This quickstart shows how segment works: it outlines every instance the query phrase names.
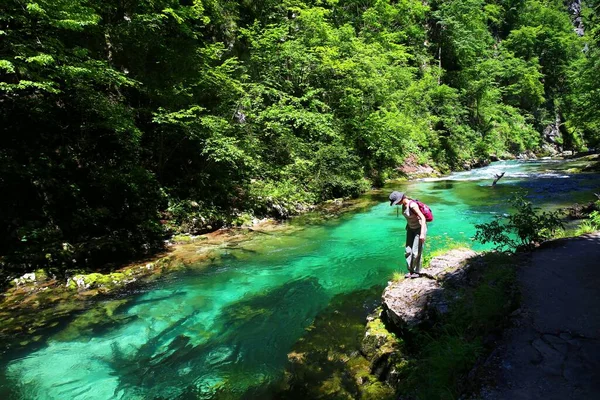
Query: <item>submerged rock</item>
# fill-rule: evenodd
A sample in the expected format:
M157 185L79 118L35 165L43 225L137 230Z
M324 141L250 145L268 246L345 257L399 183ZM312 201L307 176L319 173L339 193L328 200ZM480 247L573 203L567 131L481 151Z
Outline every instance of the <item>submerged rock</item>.
M361 347L361 354L369 361L370 373L375 376L378 380L387 383L391 387L395 387L398 382L400 369L405 362L400 351L402 340L392 333L387 330L381 318L381 307L376 312L369 316L366 330Z

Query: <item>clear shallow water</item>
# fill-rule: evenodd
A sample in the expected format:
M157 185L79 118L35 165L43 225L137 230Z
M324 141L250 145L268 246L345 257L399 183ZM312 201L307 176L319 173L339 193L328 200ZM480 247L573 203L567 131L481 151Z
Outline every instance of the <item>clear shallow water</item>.
M20 399L143 399L218 398L225 393L228 398L269 398L272 389L282 379L290 351L319 313L325 311L335 295L351 295L372 287L383 287L396 271L405 271L402 258L405 222L388 203L387 194L392 190L401 190L431 205L436 219L430 224L426 252L445 247L450 241L471 243L475 224L488 221L496 214L508 212L507 202L513 192L522 192L538 205L554 207L591 200L591 193L600 189L599 175L569 175L563 162L502 162L474 171L454 174L445 179L425 180L387 187L381 195L370 194L375 201L372 207L320 225L309 225L292 233L269 236L251 244L243 251L232 249L218 262L198 271L173 275L121 300L109 325L102 323L78 330L71 324L47 339L44 345L17 356L5 355L0 380L0 397ZM490 187L494 173L507 172L494 189ZM481 249L481 245L472 243L474 248Z

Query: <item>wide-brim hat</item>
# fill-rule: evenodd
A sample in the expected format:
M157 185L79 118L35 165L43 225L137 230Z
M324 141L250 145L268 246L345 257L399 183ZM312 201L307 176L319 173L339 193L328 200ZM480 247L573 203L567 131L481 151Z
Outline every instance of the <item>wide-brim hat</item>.
M390 206L396 205L396 204L400 203L405 196L405 193L396 191L394 191L390 194L389 198L390 202Z

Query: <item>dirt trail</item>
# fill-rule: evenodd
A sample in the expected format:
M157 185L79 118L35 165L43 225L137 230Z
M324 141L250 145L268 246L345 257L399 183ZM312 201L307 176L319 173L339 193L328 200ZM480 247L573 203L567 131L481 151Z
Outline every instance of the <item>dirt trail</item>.
M532 253L531 266L520 269L518 278L522 293L522 304L520 313L515 319L513 327L507 331L502 345L493 353L486 368L496 382L495 387L484 390L479 397L487 400L554 399L600 399L600 232L576 238L559 240Z

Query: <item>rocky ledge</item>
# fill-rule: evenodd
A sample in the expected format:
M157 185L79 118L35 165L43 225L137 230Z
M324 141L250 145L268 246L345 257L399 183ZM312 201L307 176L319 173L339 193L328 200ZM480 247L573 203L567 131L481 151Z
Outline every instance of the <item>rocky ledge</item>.
M399 350L402 344L402 337L417 327L424 328L439 315L448 312L450 304L456 297L457 289L468 283L468 273L472 266L478 263L477 253L469 249L455 249L431 260L429 267L417 278L389 282L382 296L382 306L367 318L368 322L361 348L361 353L370 363L371 374L375 375L378 379L394 387L398 383L399 372L407 362Z
M450 299L444 293L444 288L448 286L459 286L463 283L467 271L471 265L467 262L477 254L473 251L468 249L456 249L436 258L432 259L430 265L419 278L407 279L389 283L382 296L383 319L393 331L401 331L419 326L428 321L437 314L443 314L447 312Z

